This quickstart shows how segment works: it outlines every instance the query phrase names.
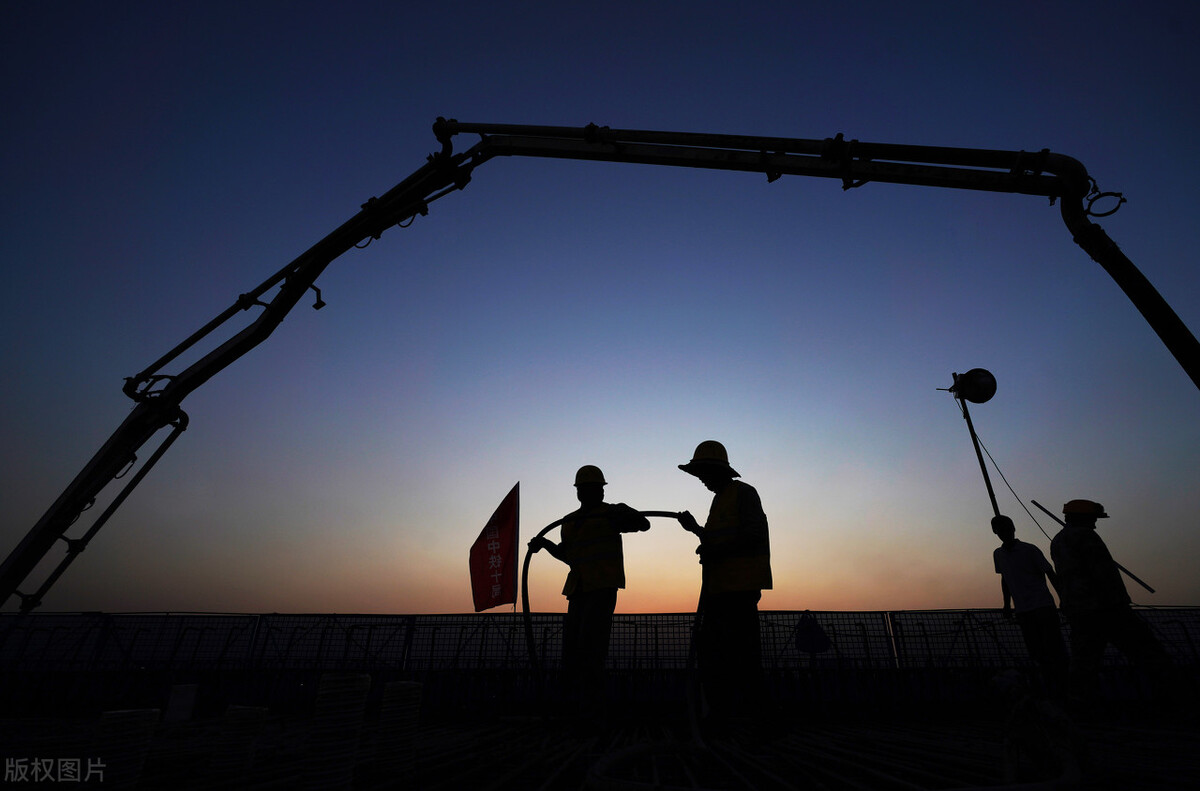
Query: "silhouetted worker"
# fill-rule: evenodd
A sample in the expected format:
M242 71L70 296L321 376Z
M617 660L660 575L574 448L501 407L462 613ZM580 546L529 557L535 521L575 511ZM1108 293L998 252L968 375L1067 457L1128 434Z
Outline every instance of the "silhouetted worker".
M992 530L1003 542L993 553L995 572L1001 576L1004 616L1009 617L1014 613L1030 655L1040 668L1050 694L1054 697L1065 696L1067 689L1068 656L1062 637L1058 612L1047 585L1047 581L1058 591L1058 584L1054 569L1037 546L1015 539L1015 527L1009 516L997 515L991 521Z
M688 511L680 513L679 520L684 529L697 535L701 542L696 551L703 567L698 642L698 658L702 683L712 714L718 721L734 716L765 714L769 710L761 658L761 640L757 606L763 590L772 588L768 523L757 491L745 482L733 480L741 476L730 466L726 449L720 442L709 440L698 444L691 460L678 468L697 477L714 495L706 523L702 529Z
M561 528L561 543L557 545L542 536L528 542L533 552L543 549L570 567L563 591L568 600L563 635L563 662L569 702L578 707L578 713L588 717L599 716L605 681L605 665L618 589L625 587L621 533L649 530L650 521L628 505L603 503L605 480L602 471L594 465L585 465L576 472L575 485L581 508L565 516Z
M1052 538L1051 555L1057 572L1060 601L1071 628L1070 695L1075 702L1090 702L1095 695L1104 650L1110 642L1155 680L1170 666L1170 660L1148 626L1131 608L1131 601L1117 566L1105 544L1095 531L1097 519L1109 517L1100 503L1076 498L1063 505L1065 527Z

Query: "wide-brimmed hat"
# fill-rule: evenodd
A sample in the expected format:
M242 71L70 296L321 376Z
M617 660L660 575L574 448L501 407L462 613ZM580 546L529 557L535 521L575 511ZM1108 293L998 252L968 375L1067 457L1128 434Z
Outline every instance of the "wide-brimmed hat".
M685 464L677 465L680 469L690 474L698 476L705 471L719 471L727 473L732 477L740 477L740 474L729 465L727 452L725 448L720 442L713 440L706 440L697 446L691 460Z
M1099 518L1109 518L1104 508L1100 503L1083 499L1075 499L1064 504L1063 509L1063 514L1078 514L1092 516Z

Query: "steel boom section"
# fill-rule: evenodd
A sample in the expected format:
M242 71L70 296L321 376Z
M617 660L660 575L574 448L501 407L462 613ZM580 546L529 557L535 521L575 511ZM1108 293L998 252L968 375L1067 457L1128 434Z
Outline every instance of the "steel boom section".
M0 607L9 599L58 539L68 543L68 559L53 573L52 583L96 531L89 531L83 540L66 538L65 532L110 482L136 461L136 454L160 429L173 424L179 432L187 421L179 406L187 395L268 337L331 262L359 243L426 211L430 202L466 185L474 168L496 155L614 162L764 173L772 181L786 174L841 179L845 189L877 182L1036 195L1061 200L1062 216L1077 243L1115 279L1200 389L1200 344L1156 290L1097 225L1091 223L1084 202L1095 188L1082 164L1073 158L1051 153L867 143L837 137L823 140L610 129L596 126L566 127L458 123L439 118L432 128L443 149L430 157L427 163L382 196L368 201L360 212L136 376L128 378L123 391L137 402L135 408L0 566ZM156 373L239 312L255 307L264 308L253 322L180 373L166 376ZM452 138L458 134L479 134L481 140L464 153L452 154ZM35 594L22 594L22 612L38 606L46 584ZM261 300L275 286L278 290L268 303Z

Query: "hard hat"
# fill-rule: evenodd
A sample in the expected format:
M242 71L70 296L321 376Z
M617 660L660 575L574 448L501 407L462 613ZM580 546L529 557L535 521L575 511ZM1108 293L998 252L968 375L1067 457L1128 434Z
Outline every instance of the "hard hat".
M1063 514L1078 514L1092 516L1099 518L1109 518L1103 506L1099 503L1083 499L1075 499L1064 504L1063 509Z
M686 464L678 465L680 469L690 474L697 475L706 470L722 470L734 477L741 477L729 464L726 448L720 442L713 440L707 440L700 443L696 448L692 459Z
M574 485L578 486L584 484L598 484L602 485L606 484L603 473L597 466L591 465L585 465L579 468L575 476L575 481Z

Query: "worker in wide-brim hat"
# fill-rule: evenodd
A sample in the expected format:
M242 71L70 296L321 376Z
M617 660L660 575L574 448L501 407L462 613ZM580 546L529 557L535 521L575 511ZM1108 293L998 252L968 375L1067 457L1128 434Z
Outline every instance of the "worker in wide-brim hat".
M762 590L772 588L768 523L756 488L738 479L740 475L729 463L725 446L713 439L699 443L690 461L678 467L699 479L714 495L706 523L701 527L687 510L679 514L680 525L701 539L696 551L702 564L701 621L698 642L698 659L706 697L714 715L719 718L765 712L768 706L762 665L758 610Z

